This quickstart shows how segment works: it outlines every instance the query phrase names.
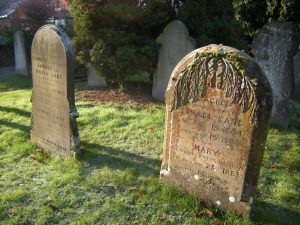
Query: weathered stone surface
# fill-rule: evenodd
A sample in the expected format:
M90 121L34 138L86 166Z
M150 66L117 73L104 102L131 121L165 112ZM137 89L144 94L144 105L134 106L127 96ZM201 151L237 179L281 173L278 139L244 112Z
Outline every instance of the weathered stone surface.
M105 78L97 75L96 70L92 67L91 66L88 70L88 86L93 87L106 87L107 85Z
M25 46L23 34L21 31L16 31L14 34L14 46L15 64L15 69L17 74L28 76L27 60L26 59Z
M153 77L152 97L156 99L161 101L165 101L165 94L169 79L174 68L181 59L188 53L195 49L195 42L189 35L188 29L186 27L180 20L176 20L169 23L165 28L162 34L158 37L156 41L161 45L159 52L159 56L157 70Z
M191 52L181 60L172 73L168 86L166 96L166 114L163 158L161 172L161 181L177 186L191 193L198 194L203 201L215 204L224 210L235 211L245 217L249 216L255 188L257 183L266 140L269 119L272 106L272 95L270 86L263 72L255 61L245 54L233 48L220 45L210 45Z
M258 34L254 37L253 48L255 61L256 60L264 71L271 85L273 93L274 103L271 122L284 127L288 126L289 117L290 100L293 90L293 58L299 46L295 28L292 24L285 22L271 22L273 23L266 24Z
M58 27L51 25L46 25L38 30L33 40L32 47L32 77L33 81L32 102L32 121L31 140L39 146L61 156L65 156L69 157L79 152L79 138L76 121L78 114L75 104L74 93L73 54L69 38Z
M294 97L299 100L300 100L300 50L294 57Z

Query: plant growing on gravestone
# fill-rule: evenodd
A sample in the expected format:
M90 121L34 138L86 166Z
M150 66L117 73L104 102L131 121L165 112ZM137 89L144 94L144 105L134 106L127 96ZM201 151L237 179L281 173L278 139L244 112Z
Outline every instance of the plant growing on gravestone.
M263 1L251 0L233 0L233 4L236 18L240 23L244 29L247 36L251 37L268 22L279 20L280 21L285 21L294 22L300 29L300 5L298 0L267 0Z
M158 47L155 41L156 38L170 19L169 13L169 9L165 1L161 0L155 0L141 1L137 0L117 1L113 1L71 0L71 10L74 17L74 26L76 34L73 40L73 42L78 60L87 65L92 65L103 76L110 80L118 83L122 87L126 78L132 75L142 74L144 72L153 73L156 67L158 51Z

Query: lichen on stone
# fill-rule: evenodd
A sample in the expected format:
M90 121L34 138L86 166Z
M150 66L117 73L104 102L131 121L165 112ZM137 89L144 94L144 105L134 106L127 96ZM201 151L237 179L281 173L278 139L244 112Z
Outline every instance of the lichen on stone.
M255 92L256 85L246 74L249 62L247 58L235 51L227 51L227 49L222 47L213 48L203 52L197 52L194 57L193 62L184 68L179 72L180 74L175 84L175 88L172 97L170 110L173 111L186 104L195 102L206 96L208 88L220 89L224 91L224 97L228 99L233 104L238 104L242 108L243 112L248 112L250 109L251 120L254 122L257 109L257 102Z

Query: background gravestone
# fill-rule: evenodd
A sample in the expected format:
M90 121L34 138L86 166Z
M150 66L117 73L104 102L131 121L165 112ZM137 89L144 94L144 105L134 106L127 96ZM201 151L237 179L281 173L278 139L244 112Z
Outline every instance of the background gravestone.
M23 34L21 31L15 31L14 36L14 47L15 65L15 70L17 74L28 76L28 72L26 56L25 49L25 44Z
M300 51L298 51L298 52L294 57L294 97L299 100L300 100Z
M88 68L88 86L93 87L106 87L107 85L106 81L104 77L98 76L96 71L93 67L89 67L91 68Z
M73 53L69 39L62 31L55 26L51 25L46 25L38 30L33 40L32 47L32 77L33 81L32 102L32 121L31 140L39 146L52 152L62 156L71 156L79 152L79 138L76 121L78 114L75 106L74 95Z
M170 183L192 193L199 195L204 201L215 204L223 209L233 211L248 217L250 212L254 192L258 179L267 133L268 124L272 105L272 95L270 86L263 72L254 60L238 50L220 45L210 45L194 51L183 58L175 68L170 79L166 95L166 111L164 147L161 175L161 181Z
M273 23L266 24L258 34L254 37L253 48L255 61L256 60L264 71L271 85L273 94L274 102L271 121L276 124L284 127L288 127L290 100L293 90L294 75L293 74L293 57L299 47L295 29L292 24L285 22L271 22Z
M188 29L186 27L180 20L176 20L169 23L165 28L162 34L157 38L156 42L162 45L161 46L159 52L159 56L157 70L153 78L152 97L158 100L163 101L165 100L165 94L169 79L171 75L172 71L179 61L188 53L195 49L195 43L193 39L189 35Z

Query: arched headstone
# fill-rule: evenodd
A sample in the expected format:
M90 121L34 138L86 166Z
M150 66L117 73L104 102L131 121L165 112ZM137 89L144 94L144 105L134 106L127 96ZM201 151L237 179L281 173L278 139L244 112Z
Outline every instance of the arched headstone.
M249 216L254 191L258 178L264 150L272 104L271 88L263 72L255 61L247 55L233 48L220 45L210 45L194 51L184 57L174 69L169 82L166 95L166 111L163 158L161 173L161 181L170 183L192 193L199 195L202 200L215 204L224 210L236 211L246 217Z
M163 101L165 100L165 94L169 79L174 68L181 59L188 53L195 49L195 42L189 35L188 29L186 27L180 20L176 20L171 22L166 26L164 30L157 39L156 42L162 45L161 46L159 52L159 57L158 61L157 70L153 78L152 97L158 100Z
M296 29L291 23L285 22L272 22L265 25L259 33L254 38L253 45L254 57L264 71L269 81L272 88L274 103L272 114L271 122L284 127L288 127L289 115L290 101L293 91L294 74L293 73L293 58L299 46L299 42L296 35Z
M46 25L38 30L33 40L32 47L32 77L33 81L32 102L32 121L31 140L39 146L61 156L71 156L79 152L79 136L76 121L78 114L75 104L74 95L74 79L73 54L70 41L66 34L54 25Z

